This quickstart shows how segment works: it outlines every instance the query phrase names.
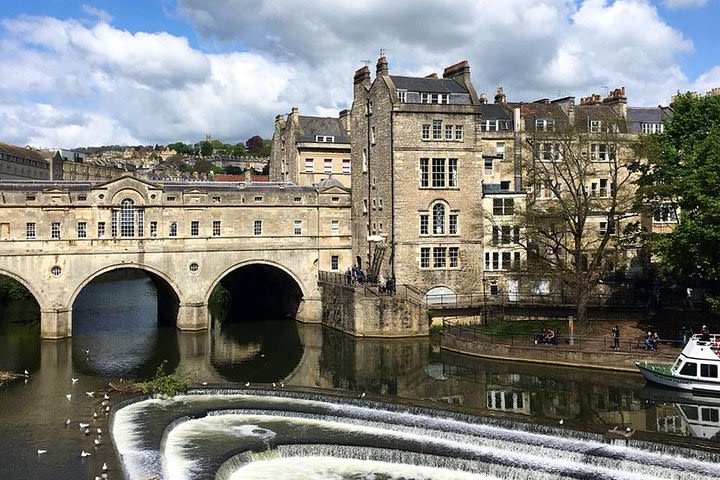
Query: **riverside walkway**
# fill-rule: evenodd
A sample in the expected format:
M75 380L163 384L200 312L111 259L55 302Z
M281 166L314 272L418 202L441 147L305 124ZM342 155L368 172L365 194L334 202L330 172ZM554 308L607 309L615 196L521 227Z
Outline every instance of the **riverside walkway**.
M642 338L629 338L621 339L619 348L614 350L612 338L608 336L590 337L575 336L572 340L566 335L558 335L558 344L535 344L533 335L493 335L485 333L475 325L465 325L446 321L441 334L441 348L451 351L476 356L537 363L627 371L636 371L635 362L640 361L663 363L673 363L682 349L679 341L659 339L658 350L645 350Z

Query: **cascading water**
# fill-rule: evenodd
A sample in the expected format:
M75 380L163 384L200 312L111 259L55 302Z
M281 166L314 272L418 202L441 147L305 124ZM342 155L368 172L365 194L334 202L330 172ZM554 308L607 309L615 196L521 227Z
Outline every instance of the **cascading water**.
M113 434L129 478L203 479L234 480L257 478L355 479L360 478L429 478L446 479L523 478L637 479L676 478L691 479L720 478L720 458L711 454L667 447L665 452L657 452L640 442L631 447L606 444L599 435L432 410L346 398L282 391L201 391L167 400L145 400L119 409L114 417Z

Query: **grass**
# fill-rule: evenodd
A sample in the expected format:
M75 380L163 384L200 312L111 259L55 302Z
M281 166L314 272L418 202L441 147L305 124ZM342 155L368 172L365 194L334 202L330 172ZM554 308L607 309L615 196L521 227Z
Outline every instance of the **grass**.
M518 321L503 322L487 325L474 326L479 333L496 337L509 337L514 336L531 337L538 333L543 328L549 328L555 331L556 334L566 334L568 329L568 325L567 321L561 320L522 320Z

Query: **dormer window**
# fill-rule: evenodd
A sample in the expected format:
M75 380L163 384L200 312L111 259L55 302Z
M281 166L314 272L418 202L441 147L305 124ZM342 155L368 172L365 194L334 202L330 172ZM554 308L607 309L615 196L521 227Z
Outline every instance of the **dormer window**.
M535 125L536 131L554 131L555 123L554 119L535 119Z
M407 101L407 90L397 90L397 93L399 100L400 103L406 103Z
M590 134L591 133L600 133L602 128L602 121L598 120L590 120L589 127Z
M315 137L315 141L317 142L332 143L336 140L334 136L326 135L316 135Z
M664 133L664 125L661 123L641 123L641 132L645 134Z
M491 119L486 119L481 121L480 126L481 131L504 131L509 129L509 123L507 120Z
M422 92L420 95L420 103L443 104L448 104L450 96L449 94L435 93L429 93Z

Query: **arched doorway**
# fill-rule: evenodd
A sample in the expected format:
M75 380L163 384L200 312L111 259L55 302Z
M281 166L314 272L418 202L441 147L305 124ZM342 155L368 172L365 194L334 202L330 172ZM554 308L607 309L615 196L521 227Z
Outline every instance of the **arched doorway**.
M89 373L118 376L149 377L163 360L167 360L169 371L173 371L179 360L175 324L180 300L172 285L158 274L138 267L126 268L121 266L101 273L88 280L77 293L72 305L73 313L73 359L76 369Z
M430 305L437 304L452 303L456 302L457 297L455 292L448 287L444 286L437 286L428 290L425 294L424 299L426 304Z
M22 282L15 278L0 273L0 370L16 372L22 372L26 369L31 373L40 367L40 306L33 294Z

